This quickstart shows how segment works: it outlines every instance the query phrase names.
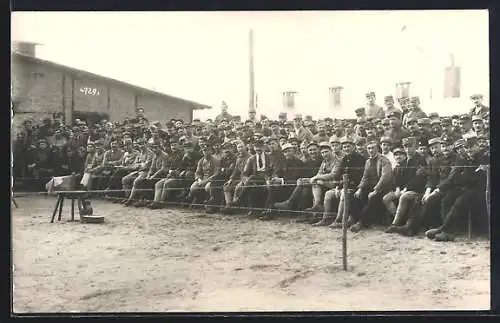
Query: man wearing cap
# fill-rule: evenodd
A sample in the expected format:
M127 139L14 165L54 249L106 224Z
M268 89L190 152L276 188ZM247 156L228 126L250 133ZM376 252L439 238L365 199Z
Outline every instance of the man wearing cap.
M430 132L432 137L439 137L442 135L442 131L441 120L437 119L433 119L431 122L431 127Z
M149 122L150 121L146 118L145 117L144 110L142 107L138 107L136 111L136 117L130 120L130 123L135 124L148 124Z
M205 204L206 212L211 213L216 212L214 206L219 206L224 198L223 197L223 186L229 179L234 170L236 160L236 156L234 154L234 145L228 142L223 144L221 148L222 152L220 156L220 166L221 166L219 174L213 179L211 184L209 188L209 199Z
M354 140L355 146L356 151L360 154L366 158L368 158L367 146L367 142L366 138L362 137L360 137Z
M190 188L188 199L192 205L195 205L203 202L208 194L213 180L219 175L221 168L221 164L220 159L214 156L212 148L206 145L202 145L201 149L203 156L199 161L195 173L195 179Z
M403 120L404 116L408 114L409 112L410 101L408 97L400 97L402 98L398 98L398 102L400 105L402 113L402 117L401 120Z
M42 190L47 182L54 176L54 157L52 152L47 142L44 138L38 139L38 144L34 153L29 160L27 167L28 169L28 174L35 178L35 184L36 188L40 188Z
M99 172L101 168L104 155L103 139L95 141L95 150L92 161L88 166L84 172L88 173L88 178L86 182L82 183L84 187L88 190L93 190L96 185L95 181Z
M255 140L254 145L255 155L249 157L243 171L244 190L241 194L247 194L247 199L249 211L246 216L252 217L257 215L255 208L264 206L266 197L267 197L266 181L270 179L273 171L269 154L265 152L264 144L262 140Z
M284 155L284 162L279 164L279 167L273 168L273 172L272 177L269 182L268 191L268 195L266 203L267 210L264 216L259 219L263 220L269 220L273 218L270 207L274 205L275 201L279 201L287 197L291 194L298 179L301 177L304 165L302 161L296 156L294 147L290 144L286 144L281 148Z
M321 166L322 160L320 153L320 148L318 143L314 142L307 143L307 148L308 156L301 158L303 165L303 169L301 173L301 178L309 178L315 175L318 171L320 166Z
M395 232L394 228L405 223L409 212L415 202L422 194L425 188L427 177L426 169L427 165L426 161L421 155L417 153L414 145L415 139L414 137L403 138L404 156L398 156L398 167L394 169L395 183L395 193L384 196L384 203L391 215L393 220L391 225L386 232L390 233ZM399 200L399 203L395 204L394 200Z
M155 183L154 190L154 197L153 202L148 205L147 204L148 208L154 209L158 209L164 206L163 202L166 200L168 194L167 189L165 185L169 179L175 179L179 177L179 169L184 153L181 148L180 143L175 137L171 137L169 143L169 152L167 157L166 166L167 171L163 174L163 178L159 180Z
M456 177L454 193L444 197L441 203L441 214L443 221L442 225L429 230L425 233L428 238L438 241L452 241L456 237L453 233L455 225L465 224L464 220L470 211L475 215L471 217L472 227L479 231L487 232L488 222L485 201L485 194L487 170L489 162L484 153L480 151L475 138L469 138L465 144L466 162L460 170L460 176Z
M231 209L231 205L238 205L243 189L244 182L242 177L245 166L250 156L247 148L243 141L238 142L236 147L237 151L237 156L233 170L232 174L230 176L228 181L224 184L223 188L225 203L226 205L223 210L224 213L228 213Z
M427 116L425 112L423 112L420 106L420 101L419 97L412 97L410 100L409 110L407 114L406 113L403 119L403 125L407 125L407 120L415 118L415 119L426 118Z
M389 95L384 97L384 103L386 107L385 114L386 116L390 114L391 112L396 111L400 112L400 110L399 109L395 107L394 101L394 97L391 95Z
M390 129L385 131L384 133L384 137L389 137L394 145L399 145L401 142L401 138L409 136L409 131L406 129L402 127L401 117L401 113L397 111L392 111L388 116Z
M96 189L101 190L105 189L108 185L110 178L117 166L121 164L124 151L120 149L116 141L110 141L110 149L106 151L103 155L103 160L100 168L94 172L96 179Z
M489 134L486 131L483 118L480 117L482 116L477 115L473 115L472 118L472 130L473 130L476 137L480 136L484 136L488 137Z
M296 115L294 119L294 132L296 137L299 142L301 142L305 140L307 141L311 141L313 140L313 136L310 130L306 128L305 128L303 123L302 118L300 115Z
M334 166L332 177L335 187L327 191L325 194L323 206L324 208L323 217L321 221L315 224L315 226L321 226L331 224L331 228L337 228L341 227L344 208L344 201L345 195L342 186L343 175L347 175L348 179L348 193L350 198L355 189L359 184L363 175L366 158L355 151L354 147L354 143L350 137L344 137L339 140L342 147L343 155L339 162ZM360 211L360 206L357 204L352 206L351 213ZM331 220L334 218L334 209L337 209L337 216L333 222ZM352 226L353 221L350 216L349 222Z
M443 118L441 121L442 134L441 137L446 137L451 138L454 143L457 140L462 138L461 134L455 130L452 123L452 119L448 118Z
M475 115L477 115L483 118L484 118L487 113L489 113L489 108L486 106L482 104L483 96L484 95L478 94L474 94L471 96L471 100L472 100L474 105L472 109L470 110L469 114L471 117Z
M429 118L421 118L417 120L417 126L420 134L419 138L425 141L426 141L430 140L433 136L431 132L431 119Z
M365 107L361 107L355 110L356 119L357 118L362 118L366 117L366 112Z
M221 113L215 117L215 123L219 124L222 120L231 120L232 118L232 117L228 112L228 105L223 101L221 105Z
M472 128L472 124L471 117L468 115L461 115L459 118L459 125L460 133L462 134L462 138L466 140L469 138L477 136L476 135L476 134Z
M376 221L377 208L377 204L382 204L382 198L391 188L393 177L391 164L389 160L380 154L379 146L378 142L371 142L367 144L367 149L369 157L366 161L363 176L357 190L354 194L354 197L360 202L353 202L364 204L363 210L358 214L352 217L357 221L354 225L350 227L351 232L356 232Z
M390 137L384 136L380 139L381 154L388 159L391 163L392 168L394 169L396 165L396 159L391 150L392 146L392 141Z
M376 97L374 92L367 92L366 95L367 102L366 109L366 115L367 117L378 118L383 118L385 117L385 113L383 108L375 103Z
M319 123L317 128L318 132L313 137L313 141L318 142L316 143L324 142L328 142L329 138L326 132L326 128L324 123Z

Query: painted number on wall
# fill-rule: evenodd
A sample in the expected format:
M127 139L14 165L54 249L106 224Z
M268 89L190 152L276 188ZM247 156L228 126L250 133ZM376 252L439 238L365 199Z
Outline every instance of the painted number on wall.
M85 87L81 87L80 90L80 92L86 95L100 95L100 93L98 89L94 88Z

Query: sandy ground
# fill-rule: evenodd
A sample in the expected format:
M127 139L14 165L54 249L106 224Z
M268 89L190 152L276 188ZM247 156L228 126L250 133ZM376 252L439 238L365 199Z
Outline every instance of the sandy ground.
M232 311L373 310L475 309L490 309L490 244L482 238L467 242L464 238L452 243L438 243L421 237L407 238L372 229L355 234L350 233L348 239L349 271L342 271L340 231L292 223L287 218L268 222L246 219L242 216L209 215L201 217L199 212L178 209L148 210L129 208L103 201L93 201L94 213L106 216L106 224L83 224L65 221L69 218L69 203L65 203L62 222L50 224L51 211L56 199L52 197L27 197L16 199L20 208L13 210L14 308L15 313L38 312Z

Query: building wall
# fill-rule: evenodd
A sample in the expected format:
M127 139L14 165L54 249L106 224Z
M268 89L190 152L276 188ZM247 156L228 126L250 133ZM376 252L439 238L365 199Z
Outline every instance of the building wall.
M100 78L94 78L84 74L80 75L72 71L41 63L28 61L23 59L12 59L12 99L20 102L15 111L20 115L16 115L15 120L27 119L30 115L36 122L40 117L49 116L57 112L63 112L67 123L73 119L73 111L84 112L96 112L107 113L110 117L110 121L120 121L127 117L131 118L135 117L136 106L143 106L146 116L151 120L165 121L174 118L192 121L192 107L187 103L172 98L146 93L138 93L135 88L126 86Z

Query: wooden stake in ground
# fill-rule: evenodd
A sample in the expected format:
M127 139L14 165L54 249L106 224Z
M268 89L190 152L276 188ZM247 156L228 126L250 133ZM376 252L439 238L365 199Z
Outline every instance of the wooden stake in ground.
M344 207L342 221L342 248L343 266L343 270L347 272L347 227L349 212L349 207L348 209L349 204L348 191L348 175L344 173L343 178L343 191L344 199L343 204L344 202Z

